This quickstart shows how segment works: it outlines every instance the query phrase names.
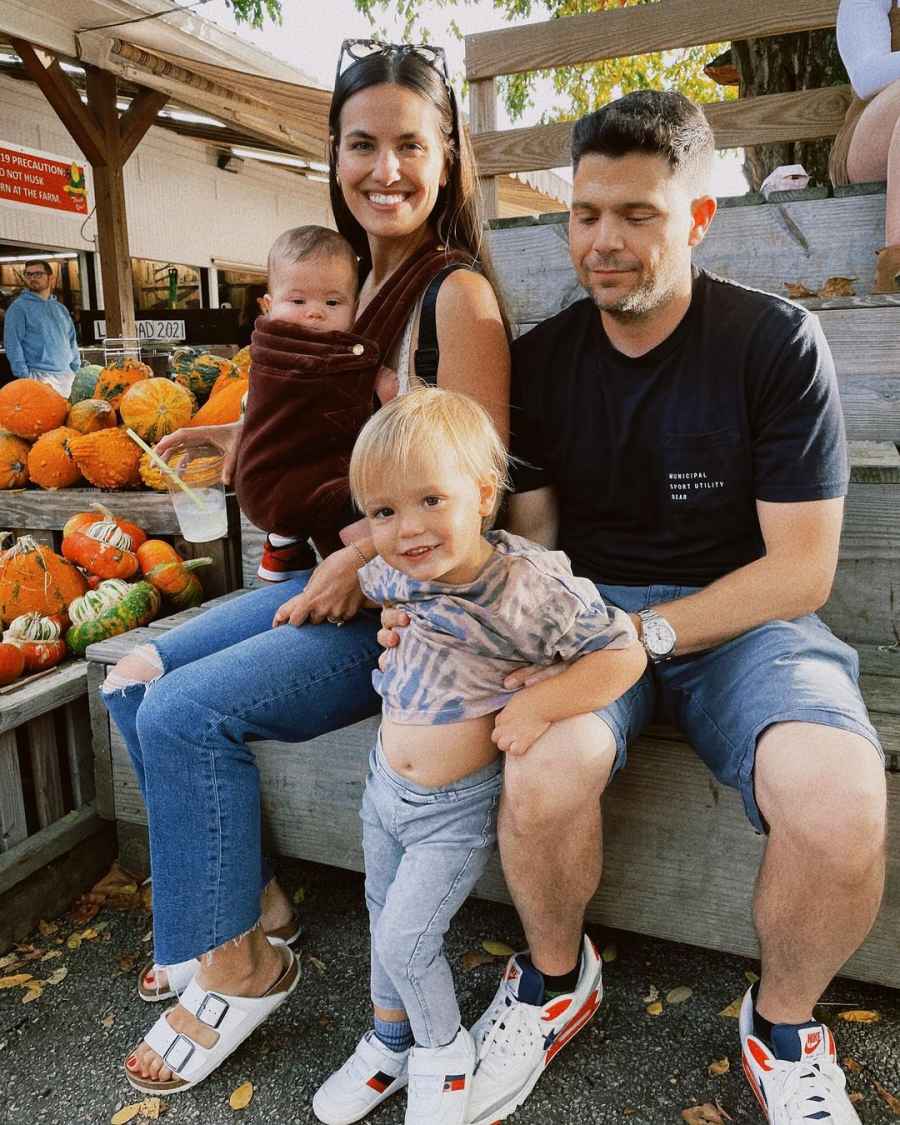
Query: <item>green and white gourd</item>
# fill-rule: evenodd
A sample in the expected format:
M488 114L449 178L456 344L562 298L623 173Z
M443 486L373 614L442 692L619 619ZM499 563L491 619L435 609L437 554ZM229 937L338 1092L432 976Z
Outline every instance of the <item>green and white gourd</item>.
M73 626L81 625L96 619L107 610L114 607L127 596L131 588L130 584L121 579L108 579L101 582L98 587L73 600L68 606L68 615Z
M47 642L58 640L62 634L62 629L60 623L49 618L36 611L32 611L14 618L3 635L4 641L14 640L23 641Z
M133 547L133 539L114 521L101 520L89 525L84 531L87 536L97 541L102 542L122 551L131 551Z

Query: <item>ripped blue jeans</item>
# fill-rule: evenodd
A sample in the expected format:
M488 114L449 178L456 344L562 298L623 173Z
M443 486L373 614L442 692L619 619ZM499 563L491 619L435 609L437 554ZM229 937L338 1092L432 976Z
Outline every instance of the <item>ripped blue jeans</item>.
M127 746L147 809L150 836L155 954L158 963L168 965L197 957L250 930L259 921L261 885L267 880L261 856L259 775L251 743L256 740L306 741L378 713L381 703L370 682L379 651L377 614L364 612L340 628L332 624L270 627L277 607L303 590L309 574L249 593L212 609L152 641L164 670L160 679L103 692L103 700Z

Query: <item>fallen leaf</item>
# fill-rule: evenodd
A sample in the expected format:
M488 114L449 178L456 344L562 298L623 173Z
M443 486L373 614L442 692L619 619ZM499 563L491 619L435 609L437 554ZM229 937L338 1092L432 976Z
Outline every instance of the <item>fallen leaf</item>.
M870 1023L879 1022L881 1018L879 1011L869 1010L847 1010L838 1013L838 1018L847 1022Z
M853 277L834 276L827 278L818 291L818 297L825 298L850 297L855 296L855 291L852 283L857 279Z
M80 946L82 942L82 935L78 932L73 932L68 938L66 942L67 948L73 951L77 950Z
M15 953L11 953L0 959L0 970L4 969L17 962L20 960L19 955Z
M859 1091L853 1091L848 1096L851 1103L856 1104L864 1100L864 1094Z
M602 961L606 963L610 963L616 961L618 955L617 952L617 947L615 942L608 942L603 948L601 953Z
M861 1064L851 1057L845 1057L842 1061L842 1065L845 1070L852 1072L859 1072L863 1069Z
M873 1084L876 1091L895 1116L900 1116L900 1100L877 1082L874 1080Z
M757 983L760 979L759 975L751 970L747 970L744 974L745 978L750 985Z
M658 999L659 995L658 989L654 985L650 985L647 996L642 997L642 1001L646 1004L652 1003Z
M816 292L809 289L806 285L801 282L790 282L784 281L784 286L787 291L789 298L794 299L812 298L817 296Z
M307 957L308 961L315 967L320 974L324 974L327 970L327 965L318 958L308 953Z
M80 935L82 941L93 940L99 935L95 928L91 927L82 931Z
M33 979L31 974L16 974L0 978L0 990L18 987Z
M663 1010L663 1006L661 1002L657 1000L647 1005L645 1010L648 1015L656 1017L662 1014Z
M43 956L44 950L40 949L32 949L32 950L22 955L21 959L23 963L28 963L40 960Z
M104 920L96 922L94 926L94 930L99 934L108 930L109 922Z
M496 957L506 957L513 956L515 952L509 945L503 942L491 940L486 940L482 942L482 948L488 953Z
M667 993L665 999L667 1004L679 1004L684 1002L689 999L693 994L693 990L686 986L678 986Z
M719 1015L726 1018L737 1019L739 1018L742 1005L742 998L738 998L718 1013Z
M62 951L58 949L46 951L40 959L41 962L46 962L63 956Z
M717 1107L711 1103L706 1103L687 1108L681 1112L682 1119L690 1125L723 1125L724 1119Z
M733 1119L724 1108L721 1103L720 1099L717 1096L715 1099L715 1106L718 1111L723 1118L727 1121L733 1121Z
M43 993L45 985L43 981L34 980L29 982L25 987L26 992L21 1001L24 1004L30 1003L39 998Z
M58 931L58 924L52 922L48 922L44 920L40 920L38 924L38 929L42 936L47 937L52 935Z
M114 1114L110 1120L110 1125L123 1125L133 1119L140 1113L143 1102L139 1102L125 1106Z
M623 1108L623 1116L628 1117L632 1116L639 1111L631 1106L627 1106Z
M114 1019L114 1013L109 1013L102 1018L100 1022L104 1027L109 1028L113 1025Z
M295 905L299 905L305 903L305 888L300 887L293 893L292 900Z
M708 1067L708 1073L712 1076L718 1076L727 1073L730 1069L730 1063L728 1057L724 1057L710 1063Z
M146 1099L141 1103L140 1110L141 1116L150 1120L158 1120L166 1111L168 1107L166 1102L158 1097L154 1096Z
M101 904L101 900L90 900L88 896L81 896L75 903L69 915L72 922L75 926L82 926L94 918L99 911Z
M124 973L129 972L133 969L138 959L136 955L132 954L127 954L119 956L118 965L120 971Z
M149 943L152 939L153 933L152 929L144 935L142 939L142 943Z
M494 958L489 954L479 949L474 951L467 951L463 956L462 962L464 971L469 972L481 966L494 963Z
M247 1081L236 1088L232 1093L229 1099L229 1105L234 1110L238 1110L246 1108L251 1102L254 1092L254 1088L251 1082Z
M63 966L53 972L47 979L47 983L51 985L58 985L64 980L68 973L68 967Z
M142 907L148 912L152 912L152 885L148 883L141 888L140 893L140 899Z
M24 944L18 943L14 945L14 949L21 954L25 955L36 952L35 946L31 944Z

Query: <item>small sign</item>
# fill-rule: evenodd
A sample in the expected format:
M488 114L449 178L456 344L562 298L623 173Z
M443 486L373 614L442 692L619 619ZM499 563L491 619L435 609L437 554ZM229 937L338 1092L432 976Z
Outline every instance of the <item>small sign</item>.
M84 165L58 156L0 141L0 203L16 206L30 206L83 217L88 213L87 185Z
M141 319L136 321L138 337L142 342L149 341L179 342L186 340L186 324L185 320L149 319ZM105 320L94 320L94 335L97 340L106 338L107 333Z

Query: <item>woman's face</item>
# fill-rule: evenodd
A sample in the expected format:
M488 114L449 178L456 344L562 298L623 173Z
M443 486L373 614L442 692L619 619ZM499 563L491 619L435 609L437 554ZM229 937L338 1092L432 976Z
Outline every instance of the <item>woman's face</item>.
M370 236L378 238L407 237L425 225L434 207L439 191L447 182L445 149L437 107L407 87L385 83L366 88L348 98L340 113L341 136L337 156L337 168L343 197L351 213Z

